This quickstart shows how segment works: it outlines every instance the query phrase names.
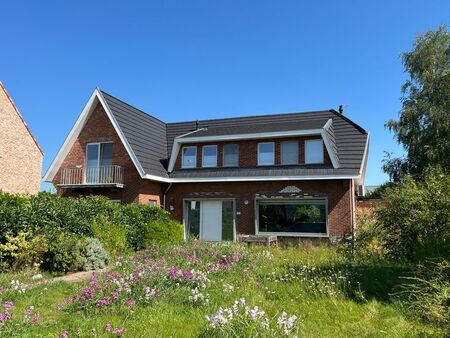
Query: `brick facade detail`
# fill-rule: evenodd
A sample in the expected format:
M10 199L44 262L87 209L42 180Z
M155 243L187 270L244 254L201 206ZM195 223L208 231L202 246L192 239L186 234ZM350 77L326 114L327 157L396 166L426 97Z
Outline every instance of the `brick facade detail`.
M231 198L235 199L236 209L236 234L255 234L255 198L288 198L292 199L318 197L328 199L328 227L330 236L342 237L351 234L352 208L351 180L319 180L317 181L280 181L246 182L208 183L179 183L172 186L167 195L167 205L173 217L181 223L183 219L183 200L196 199L210 199ZM300 189L299 193L294 194L290 193L286 194L280 193L287 186L294 186Z
M0 164L0 190L10 193L31 194L39 193L40 188L41 174L43 154L6 90L0 82Z
M117 188L111 189L102 188L82 189L58 189L58 193L62 196L97 195L100 194L112 199L128 203L133 202L147 204L151 199L161 205L163 189L161 184L151 181L142 179L134 164L128 154L106 113L102 105L99 103L87 121L81 132L59 169L53 180L53 184L57 187L60 181L63 168L85 167L86 151L86 144L93 142L113 142L113 165L117 165L124 168L124 181L125 187L121 189Z

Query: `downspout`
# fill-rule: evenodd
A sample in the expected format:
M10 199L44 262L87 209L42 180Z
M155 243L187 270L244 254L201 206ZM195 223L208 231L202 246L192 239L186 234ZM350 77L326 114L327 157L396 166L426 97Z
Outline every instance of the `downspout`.
M350 184L351 188L350 200L351 204L351 234L352 238L351 245L351 252L353 255L354 251L355 233L355 207L356 199L354 187L354 180L352 179Z
M166 196L172 185L172 183L169 183L168 187L165 190L163 196L163 207L165 211L166 209Z

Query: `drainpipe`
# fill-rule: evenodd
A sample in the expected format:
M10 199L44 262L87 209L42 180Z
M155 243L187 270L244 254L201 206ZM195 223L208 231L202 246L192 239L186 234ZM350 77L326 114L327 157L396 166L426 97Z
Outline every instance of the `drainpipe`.
M169 183L169 185L164 192L163 197L163 207L165 211L166 209L166 196L172 185L172 183Z
M352 254L354 253L355 231L355 210L356 198L354 188L354 181L352 178L351 182L350 187L351 185L351 198L350 196L351 202L351 227L352 237L351 250Z

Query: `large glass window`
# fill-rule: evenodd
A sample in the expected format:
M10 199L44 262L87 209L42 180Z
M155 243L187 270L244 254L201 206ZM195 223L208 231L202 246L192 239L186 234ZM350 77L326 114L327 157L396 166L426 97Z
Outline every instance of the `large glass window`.
M192 168L196 167L196 147L184 147L182 151L182 167L185 168Z
M86 149L86 179L87 183L108 183L111 179L112 172L111 168L112 164L113 148L113 143L88 143Z
M272 142L268 142L264 143L259 143L258 146L258 165L273 165L274 163L274 143Z
M281 142L281 162L283 165L292 164L298 164L298 153L299 155L298 146L298 142L296 141L283 141L285 142Z
M217 165L217 146L215 145L206 145L208 146L203 146L203 153L202 166L205 167L216 167Z
M258 201L258 222L259 232L280 233L298 233L327 234L327 213L326 200L286 200L284 201Z
M223 166L238 166L239 162L239 149L238 144L225 144L223 147Z
M324 162L324 158L323 143L321 139L317 139L319 140L306 140L305 143L305 163L309 164L310 163L322 163Z
M192 237L197 238L199 238L200 232L200 201L186 201L186 211L185 215L186 219L186 237L188 238Z

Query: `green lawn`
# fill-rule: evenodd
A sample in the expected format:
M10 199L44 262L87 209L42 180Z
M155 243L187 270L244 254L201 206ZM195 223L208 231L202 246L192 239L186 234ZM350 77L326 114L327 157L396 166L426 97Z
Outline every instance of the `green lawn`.
M57 337L65 330L70 337L118 336L112 332L115 328L125 328L124 337L205 337L251 336L348 337L445 337L445 329L427 325L404 310L402 304L392 296L402 277L409 274L407 267L378 261L352 260L339 249L326 247L305 249L295 248L271 248L269 252L263 247L250 248L234 244L211 244L195 242L174 248L153 248L133 259L129 258L111 264L111 270L119 273L98 276L89 289L88 282L73 284L62 282L38 285L25 275L0 274L0 287L4 288L1 301L13 301L12 319L5 321L0 331L0 336L15 337ZM216 313L219 307L229 308L243 297L250 310L256 306L265 312L252 319L251 314L245 314L244 306L240 306L232 318L215 328L204 318ZM282 311L298 317L287 333L276 322ZM25 309L34 305L32 316L39 312L40 318L34 325L24 318ZM10 285L13 279L29 285L24 293L13 290ZM197 287L200 295L194 301L192 291ZM63 301L75 294L79 295L74 301ZM105 324L111 324L111 332L106 332ZM117 300L112 296L116 290Z

